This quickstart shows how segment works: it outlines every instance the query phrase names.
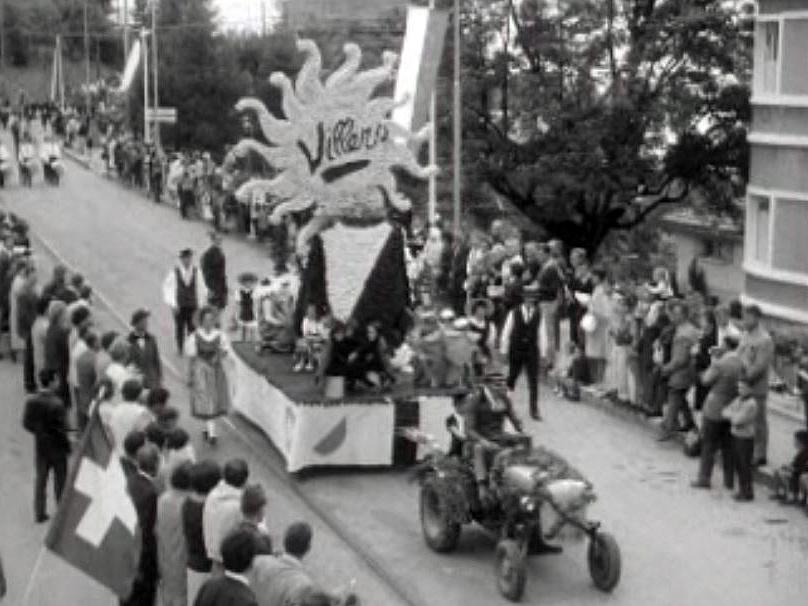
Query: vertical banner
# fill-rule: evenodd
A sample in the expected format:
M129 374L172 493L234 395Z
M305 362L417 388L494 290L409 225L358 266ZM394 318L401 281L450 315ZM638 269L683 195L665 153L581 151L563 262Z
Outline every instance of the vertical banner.
M448 20L448 12L421 7L409 6L408 11L405 35L398 72L394 99L399 100L406 97L408 101L395 109L392 116L393 120L411 132L417 132L427 123L431 94L434 88L441 59Z
M134 43L128 55L124 71L122 77L119 92L126 92L132 84L141 60L141 42L138 38Z

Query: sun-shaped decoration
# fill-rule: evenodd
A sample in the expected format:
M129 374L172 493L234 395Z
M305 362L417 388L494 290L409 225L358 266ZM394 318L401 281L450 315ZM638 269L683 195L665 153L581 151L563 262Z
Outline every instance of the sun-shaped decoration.
M309 236L335 221L380 221L386 218L388 204L400 210L409 210L409 201L397 192L393 169L397 167L418 178L427 179L437 168L420 166L413 152L413 144L424 141L428 133L428 126L415 135L389 118L396 105L407 101L373 95L379 86L393 77L397 56L391 52L384 53L382 66L360 72L361 50L356 44L345 44L346 61L322 83L320 79L322 61L319 49L312 40L299 40L296 47L307 56L294 85L284 73L273 73L269 81L281 90L284 119L272 115L261 101L255 98L244 98L235 106L238 111L253 110L269 146L251 138L242 139L233 150L235 157L253 150L279 173L272 179L252 179L243 184L235 194L243 201L268 194L271 200L278 201L272 212L272 221L278 221L287 213L314 209L316 218L306 231Z

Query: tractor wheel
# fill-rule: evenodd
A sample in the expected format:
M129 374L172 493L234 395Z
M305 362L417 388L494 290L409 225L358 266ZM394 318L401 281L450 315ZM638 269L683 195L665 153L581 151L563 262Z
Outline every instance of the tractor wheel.
M596 587L603 592L611 592L617 585L620 579L621 571L621 553L616 540L611 534L598 532L589 543L588 552L588 562L590 575Z
M499 542L497 546L495 563L498 589L505 598L513 602L520 601L524 592L526 581L526 560L523 550L516 541L506 539Z
M461 528L460 524L449 519L445 500L432 482L426 482L422 487L420 493L420 517L423 536L428 546L433 550L439 553L445 553L453 551L458 544Z

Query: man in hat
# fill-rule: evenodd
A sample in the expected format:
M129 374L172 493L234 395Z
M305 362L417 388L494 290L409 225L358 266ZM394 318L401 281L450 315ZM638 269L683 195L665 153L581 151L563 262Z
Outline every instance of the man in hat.
M132 330L129 335L128 340L131 347L131 364L135 366L141 375L144 388L151 391L161 386L162 382L162 366L157 342L154 336L148 332L148 323L150 312L144 309L137 309L131 317L131 324Z
M507 380L508 391L512 392L519 376L524 368L528 385L530 414L533 419L537 420L541 419L538 407L539 334L540 322L540 312L537 304L538 288L531 284L524 287L522 304L516 307L509 312L501 333L501 353L507 357L509 369Z
M175 321L175 336L178 353L182 357L185 337L193 331L195 315L200 307L207 299L207 289L200 271L193 262L193 251L187 248L180 251L179 257L180 261L168 274L163 283L163 300L172 310Z
M228 295L226 272L226 259L221 247L222 235L215 231L209 232L211 246L202 254L200 264L205 284L208 290L208 303L221 311L226 308Z

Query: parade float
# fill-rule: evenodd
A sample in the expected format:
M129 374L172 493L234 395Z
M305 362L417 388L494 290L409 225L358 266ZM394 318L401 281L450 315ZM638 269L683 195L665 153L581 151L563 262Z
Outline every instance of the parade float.
M299 224L296 247L303 266L296 295L296 325L308 304L330 309L334 318L363 326L372 321L379 324L388 342L400 344L410 321L410 295L405 263L405 240L400 218L410 211L410 202L398 191L395 171L403 171L418 179L427 179L437 168L419 164L415 153L428 132L424 129L414 133L390 118L394 108L407 101L376 93L394 77L397 56L386 52L379 67L360 71L361 51L355 44L345 44L345 62L323 81L321 52L311 40L300 40L297 47L306 58L294 82L283 73L274 73L269 81L282 92L282 115L273 115L258 98L243 98L236 109L254 118L264 138L246 137L233 148L228 161L232 165L248 155L258 156L268 168L241 184L235 195L242 203L257 199L272 206L271 217L277 223L292 215ZM293 373L291 356L262 350L251 343L234 343L233 408L267 435L293 472L309 466L382 466L414 459L415 455L407 441L397 438L397 428L415 426L430 434L444 433L445 418L453 412L451 393L440 380L423 388L402 376L387 393L341 394L328 398L310 374Z

